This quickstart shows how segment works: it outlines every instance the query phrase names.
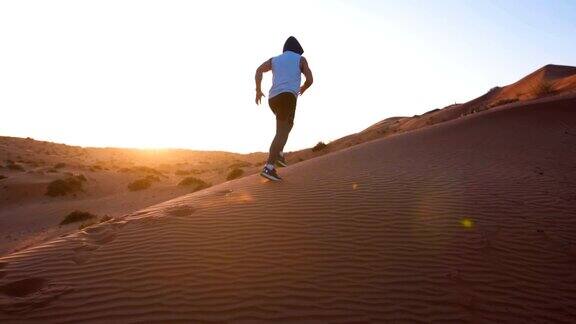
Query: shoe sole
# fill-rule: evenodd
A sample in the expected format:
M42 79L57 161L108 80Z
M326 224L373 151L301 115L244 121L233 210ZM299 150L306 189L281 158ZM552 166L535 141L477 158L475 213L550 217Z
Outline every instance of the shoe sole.
M269 175L263 172L261 172L260 175L261 176L266 178L272 181L279 181L283 180L281 178L277 178Z

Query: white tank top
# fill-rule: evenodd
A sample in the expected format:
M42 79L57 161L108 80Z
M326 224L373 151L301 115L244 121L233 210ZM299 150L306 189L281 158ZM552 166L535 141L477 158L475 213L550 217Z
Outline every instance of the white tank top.
M269 99L281 93L288 92L293 93L296 97L299 94L301 82L301 74L300 63L301 55L290 51L287 51L282 54L273 58L272 59L272 63L273 83L269 93Z

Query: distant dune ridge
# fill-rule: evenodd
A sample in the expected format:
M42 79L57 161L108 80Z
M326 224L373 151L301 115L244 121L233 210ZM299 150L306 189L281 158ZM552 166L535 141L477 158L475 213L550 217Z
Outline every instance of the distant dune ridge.
M289 155L288 161L296 161L335 151L372 140L402 133L459 118L468 115L500 106L556 95L572 93L576 91L576 67L556 65L549 64L543 67L514 83L503 87L495 87L482 96L462 104L454 104L441 109L434 109L424 114L411 117L391 117L377 123L358 133L350 135L334 141L322 152L316 153L306 150ZM542 94L537 92L543 87L549 87L550 92Z
M0 180L0 255L16 251L77 230L82 224L75 223L65 226L58 226L65 216L76 210L96 214L100 218L120 216L197 190L198 186L178 186L184 179L192 175L205 183L202 187L225 182L229 166L239 167L248 175L258 171L266 157L265 153L240 154L221 152L208 152L185 150L149 150L102 148L86 148L13 137L0 137L0 175L7 177Z
M549 95L532 98L520 95L518 101L491 107L491 103L507 98L513 86L498 88L468 103L452 106L410 119L396 118L382 122L362 132L329 144L320 155L282 170L286 180L279 184L265 181L255 175L220 184L90 226L83 230L0 258L0 322L112 322L300 321L315 322L550 322L571 323L576 316L576 211L576 94L562 88L571 80L566 67L547 66L514 84L517 89L527 89L545 79L554 81ZM307 151L292 153L292 160L313 155Z

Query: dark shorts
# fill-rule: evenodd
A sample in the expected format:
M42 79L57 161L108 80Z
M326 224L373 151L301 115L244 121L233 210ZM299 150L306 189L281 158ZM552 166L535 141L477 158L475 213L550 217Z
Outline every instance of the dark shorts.
M288 92L284 92L269 99L269 105L271 109L276 116L277 121L278 120L284 121L288 120L292 125L294 121L297 99L295 95Z

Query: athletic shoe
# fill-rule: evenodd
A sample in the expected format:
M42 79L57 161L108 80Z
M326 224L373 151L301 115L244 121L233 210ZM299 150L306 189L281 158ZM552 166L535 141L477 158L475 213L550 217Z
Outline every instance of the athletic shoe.
M279 181L283 179L277 174L277 173L275 169L269 169L266 167L264 167L260 174L262 176L270 180L275 181Z
M285 156L279 156L279 157L276 162L276 164L282 167L287 167L288 165L284 157Z

